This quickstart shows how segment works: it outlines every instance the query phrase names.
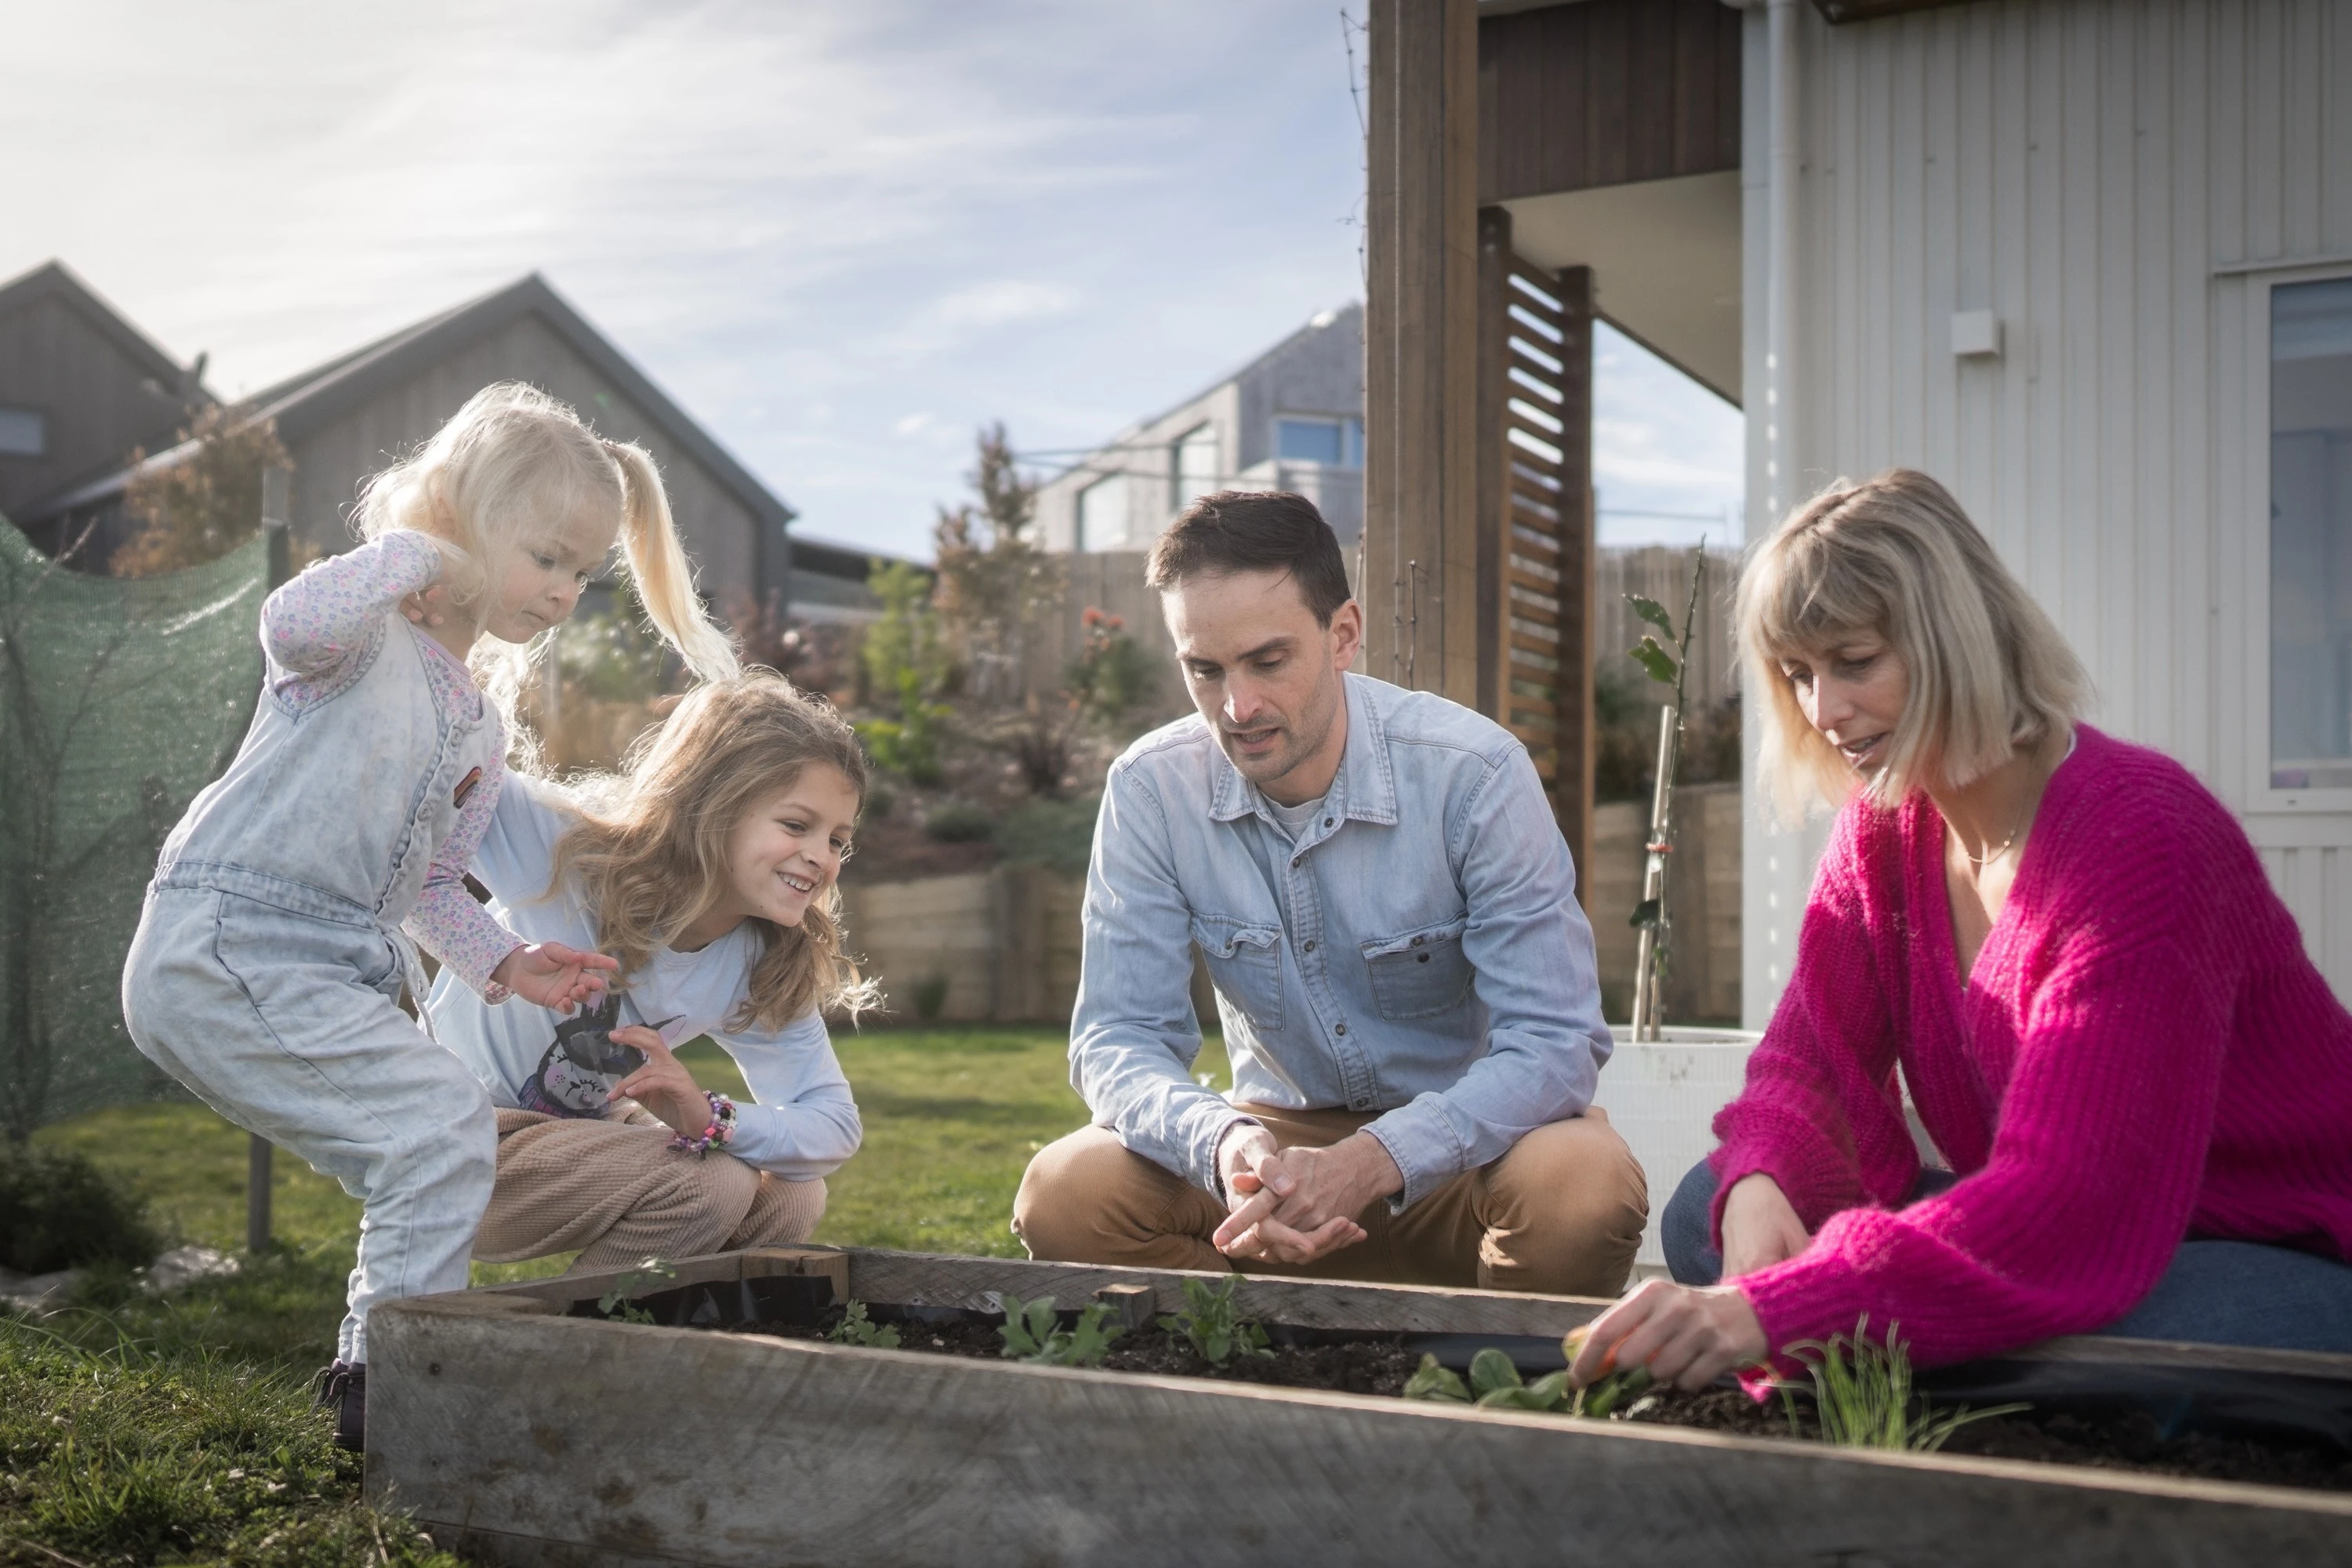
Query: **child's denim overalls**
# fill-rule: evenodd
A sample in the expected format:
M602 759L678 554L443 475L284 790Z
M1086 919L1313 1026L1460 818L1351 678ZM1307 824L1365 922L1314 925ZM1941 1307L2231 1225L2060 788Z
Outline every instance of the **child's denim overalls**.
M266 690L244 745L227 773L197 797L165 844L124 972L124 1016L137 1047L229 1120L299 1154L366 1204L339 1357L364 1362L364 1316L373 1301L465 1288L472 1238L491 1191L496 1147L494 1108L478 1080L396 1005L404 976L422 999L420 966L399 926L416 902L436 846L449 835L468 774L492 781L499 767L496 721L452 710L425 677L422 634L388 611L372 647L353 658L343 689L294 710Z

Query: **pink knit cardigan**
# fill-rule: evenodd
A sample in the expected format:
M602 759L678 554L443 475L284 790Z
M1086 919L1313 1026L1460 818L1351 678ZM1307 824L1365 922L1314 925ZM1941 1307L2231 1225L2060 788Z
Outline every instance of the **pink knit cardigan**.
M1852 1331L1865 1312L1875 1334L1895 1325L1921 1364L1964 1359L2105 1325L2139 1301L2188 1237L2266 1241L2352 1260L2352 1019L2316 971L2242 830L2214 797L2177 763L2081 726L2074 753L2054 773L2027 839L2013 891L1963 984L1943 873L1944 825L1924 795L1887 812L1851 804L1841 815L1812 888L1791 981L1749 1064L1743 1094L1717 1117L1717 1243L1723 1198L1739 1178L1761 1171L1776 1179L1815 1239L1801 1256L1738 1279L1773 1347ZM1900 1111L1897 1062L1928 1131L1961 1179L1947 1194L1898 1211L1922 1168Z

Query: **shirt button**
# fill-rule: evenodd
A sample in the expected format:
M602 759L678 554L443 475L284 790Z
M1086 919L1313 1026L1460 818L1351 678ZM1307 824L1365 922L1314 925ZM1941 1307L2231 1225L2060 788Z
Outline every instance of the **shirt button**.
M1300 867L1303 863L1303 856L1295 857L1291 864L1294 868Z
M1348 1032L1347 1026L1343 1022L1336 1026L1335 1034L1339 1037L1345 1037Z
M1328 817L1324 819L1323 826L1327 828L1332 827L1335 824L1335 818Z
M1317 943L1312 940L1308 940L1303 943L1303 951L1308 952L1315 951Z

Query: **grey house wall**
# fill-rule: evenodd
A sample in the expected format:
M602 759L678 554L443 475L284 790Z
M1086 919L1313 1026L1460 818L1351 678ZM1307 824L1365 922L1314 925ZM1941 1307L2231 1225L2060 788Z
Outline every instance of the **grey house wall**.
M59 269L45 268L0 294L0 404L39 410L46 417L47 450L42 457L0 457L0 511L20 520L26 507L122 462L135 447L153 451L170 447L200 403L183 401L183 380L194 396L193 378L120 320L105 320L106 307L85 298Z
M1275 420L1284 413L1361 420L1363 409L1362 308L1354 303L1326 312L1234 374L1162 414L1130 426L1042 487L1038 500L1039 538L1046 548L1064 552L1077 550L1078 494L1108 475L1125 474L1129 487L1129 531L1123 549L1145 551L1176 514L1174 442L1205 423L1216 428L1219 443L1217 484L1223 489L1297 490L1314 499L1350 552L1362 523L1361 470L1281 461L1274 456Z
M675 518L706 593L721 603L732 593L756 594L758 519L662 432L656 423L609 384L582 355L534 315L517 319L346 413L308 428L298 407L281 422L280 434L296 460L293 521L305 536L327 551L351 547L350 519L362 481L426 439L479 388L500 379L528 382L574 405L604 437L642 444L660 466Z

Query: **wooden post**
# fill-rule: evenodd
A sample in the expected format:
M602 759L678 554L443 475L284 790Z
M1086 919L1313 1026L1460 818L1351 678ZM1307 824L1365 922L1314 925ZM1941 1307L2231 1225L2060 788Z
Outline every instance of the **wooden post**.
M1367 441L1360 598L1367 618L1367 649L1357 668L1380 678L1475 705L1477 700L1476 384L1477 250L1475 192L1477 79L1476 0L1371 0L1370 17L1366 358Z
M261 525L265 538L268 585L273 592L290 577L290 469L272 467L264 470L262 479ZM257 1133L250 1133L248 1147L247 1244L248 1252L258 1253L269 1247L272 1232L273 1145Z
M1559 506L1561 543L1562 660L1565 667L1557 691L1560 772L1554 790L1557 816L1575 858L1581 897L1591 865L1597 752L1595 715L1597 531L1592 459L1592 350L1595 316L1592 274L1589 266L1561 268L1552 278L1562 308L1559 417L1561 421Z

